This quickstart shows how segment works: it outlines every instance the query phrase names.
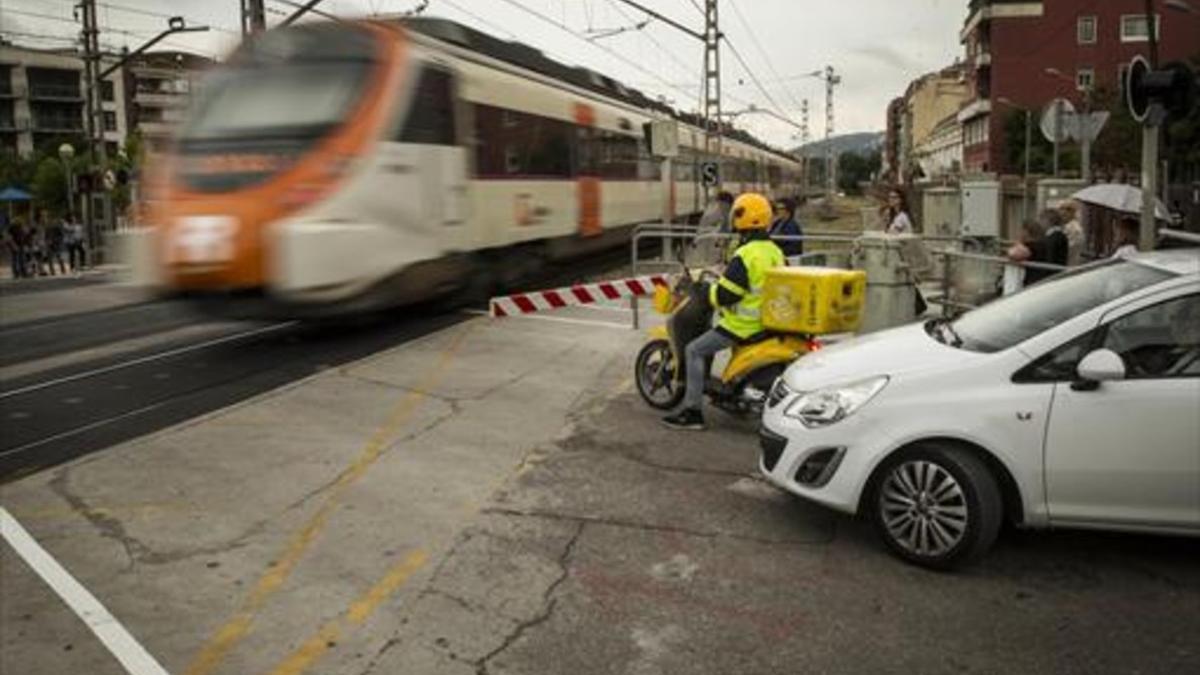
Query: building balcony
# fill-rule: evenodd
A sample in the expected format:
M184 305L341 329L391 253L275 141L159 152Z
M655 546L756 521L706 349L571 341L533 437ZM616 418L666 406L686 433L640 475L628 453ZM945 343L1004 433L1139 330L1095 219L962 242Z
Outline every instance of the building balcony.
M20 98L24 97L24 93L23 88L14 86L10 83L0 83L0 99L5 99Z
M144 107L171 108L179 108L186 107L189 97L185 94L169 93L137 92L134 97L134 102L138 105Z
M37 132L52 132L81 133L83 130L83 124L82 119L74 117L40 117L32 120L32 129Z
M1021 18L1040 17L1044 15L1044 2L1031 0L1026 2L982 3L977 3L970 5L973 9L960 32L960 42L966 42L971 33L983 24L993 19L1002 18Z
M960 125L970 120L990 113L992 109L991 101L988 99L977 99L960 110L956 119Z
M31 83L29 87L29 99L41 100L70 101L84 101L83 94L78 86L47 84L33 84Z
M28 119L14 119L10 117L5 118L0 118L0 132L4 133L23 132L28 131L30 126Z

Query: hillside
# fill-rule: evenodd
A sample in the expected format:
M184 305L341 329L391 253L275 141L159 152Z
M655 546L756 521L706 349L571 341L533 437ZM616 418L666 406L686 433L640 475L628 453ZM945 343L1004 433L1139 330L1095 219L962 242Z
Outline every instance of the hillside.
M845 152L851 152L862 155L866 155L879 150L882 146L885 136L884 132L861 132L834 136L827 142L832 145L835 155L839 155ZM794 149L793 152L805 154L810 157L820 157L825 155L827 141L819 140Z

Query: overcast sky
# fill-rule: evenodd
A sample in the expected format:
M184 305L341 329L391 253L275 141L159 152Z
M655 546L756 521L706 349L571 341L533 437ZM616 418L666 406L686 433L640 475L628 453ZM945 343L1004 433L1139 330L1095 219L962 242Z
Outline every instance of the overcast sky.
M802 76L831 64L843 78L835 93L836 133L883 130L887 101L900 94L913 78L952 63L962 52L957 36L966 14L966 0L720 0L722 30L766 90L763 94L726 44L722 46L724 110L742 110L751 104L776 110L799 123L801 99L809 99L811 134L816 139L824 134L824 86L820 80ZM425 15L448 17L507 39L520 39L567 63L588 66L651 94L665 96L678 108L689 110L698 108L702 43L656 20L637 30L645 15L614 0L429 0ZM232 48L239 38L239 1L229 0L98 0L103 44L135 47L162 28L169 14L181 14L191 23L208 24L213 31L173 37L168 46L218 56ZM72 20L73 0L0 0L0 28L14 42L44 46L66 46L79 27ZM404 12L422 4L416 0L325 0L318 8L343 16ZM737 123L770 142L789 147L796 145L795 128L758 113L740 116ZM700 0L642 0L644 4L698 31L703 25ZM292 10L287 1L267 0L269 26ZM614 35L586 40L579 35L612 29L627 29ZM541 13L543 19L517 7Z

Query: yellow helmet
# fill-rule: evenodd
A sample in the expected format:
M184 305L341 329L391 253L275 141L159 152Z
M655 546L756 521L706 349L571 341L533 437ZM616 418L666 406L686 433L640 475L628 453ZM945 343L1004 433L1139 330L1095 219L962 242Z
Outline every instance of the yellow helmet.
M742 231L760 229L765 229L769 227L773 216L773 210L770 202L765 196L755 193L744 193L735 200L731 212L733 230Z

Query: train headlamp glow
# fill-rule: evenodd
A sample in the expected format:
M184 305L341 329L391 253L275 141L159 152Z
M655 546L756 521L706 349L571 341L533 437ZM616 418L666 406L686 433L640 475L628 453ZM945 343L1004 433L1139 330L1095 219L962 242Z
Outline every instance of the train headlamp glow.
M869 402L886 386L889 377L879 376L841 386L829 387L804 394L791 403L785 411L785 415L802 422L807 428L818 428L828 426L836 423L851 415Z

